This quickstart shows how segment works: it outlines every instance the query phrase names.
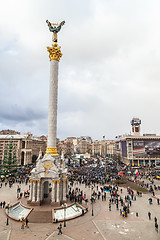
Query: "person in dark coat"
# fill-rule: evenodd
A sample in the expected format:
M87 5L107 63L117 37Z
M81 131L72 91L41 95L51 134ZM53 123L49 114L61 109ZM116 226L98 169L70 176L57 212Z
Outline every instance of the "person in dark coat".
M27 217L26 217L25 221L27 229L28 227L29 229L28 223L29 221Z
M148 214L149 220L151 220L151 213L149 211Z
M155 229L158 234L158 225L156 221L155 223Z
M59 233L58 231L58 235L62 235L62 225L61 223L58 227Z

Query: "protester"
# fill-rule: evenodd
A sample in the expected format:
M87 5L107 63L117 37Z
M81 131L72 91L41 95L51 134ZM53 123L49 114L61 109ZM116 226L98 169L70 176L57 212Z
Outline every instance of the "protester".
M57 229L59 230L58 235L62 235L62 225L61 222Z
M25 221L27 229L28 227L29 229L28 223L29 221L27 217L26 217Z
M25 222L23 217L22 219L21 222L21 229L24 229Z
M150 221L151 219L151 214L152 213L148 212L148 217Z

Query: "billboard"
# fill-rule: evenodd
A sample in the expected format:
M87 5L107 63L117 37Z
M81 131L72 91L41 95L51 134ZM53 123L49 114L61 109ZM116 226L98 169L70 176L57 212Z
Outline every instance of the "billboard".
M126 141L122 141L121 143L122 149L122 155L123 157L127 157L127 145Z
M141 124L141 120L139 119L132 119L131 121L131 125L140 125Z
M148 158L151 157L160 158L160 140L158 139L153 140L147 139L143 139L139 140L133 140L133 156L136 157L144 157Z

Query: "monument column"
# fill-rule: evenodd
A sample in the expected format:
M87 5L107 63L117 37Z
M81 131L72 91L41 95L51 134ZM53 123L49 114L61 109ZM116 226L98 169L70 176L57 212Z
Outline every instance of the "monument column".
M50 77L49 96L49 100L48 119L48 139L46 153L49 153L54 156L54 155L58 155L57 152L56 144L57 130L57 106L58 86L58 67L59 61L62 56L61 49L60 51L61 46L58 46L57 39L57 34L60 30L62 25L64 25L65 21L61 22L59 25L51 23L47 20L46 22L47 22L50 31L53 32L53 39L52 37L53 42L52 47L47 47L47 49L49 53L49 57L51 62L50 65Z

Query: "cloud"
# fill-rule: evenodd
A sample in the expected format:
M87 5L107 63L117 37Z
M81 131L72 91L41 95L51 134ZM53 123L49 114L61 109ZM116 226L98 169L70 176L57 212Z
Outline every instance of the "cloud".
M69 136L89 135L95 139L101 139L104 134L110 139L122 134L130 132L130 120L134 117L142 118L142 132L159 132L159 102L160 72L159 67L160 57L160 49L159 44L160 40L159 25L160 17L159 12L160 2L156 0L152 2L148 0L143 1L112 0L92 0L79 2L72 0L67 1L35 0L22 1L18 0L1 1L0 6L0 101L1 120L0 129L11 128L23 132L28 130L36 134L47 134L48 101L49 97L49 72L50 64L46 47L51 45L52 36L45 21L59 22L65 19L66 23L57 37L63 54L59 64L58 115L58 136L62 139Z

